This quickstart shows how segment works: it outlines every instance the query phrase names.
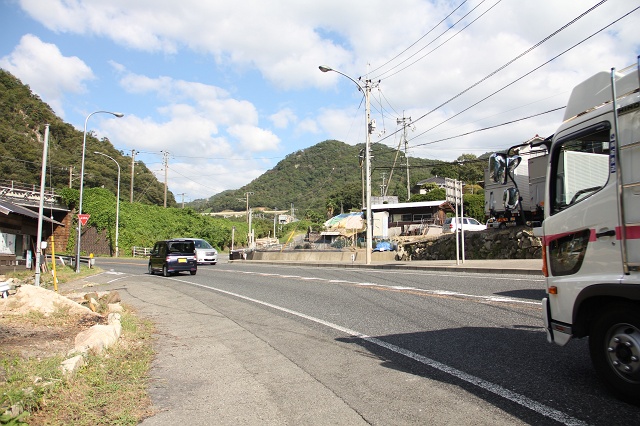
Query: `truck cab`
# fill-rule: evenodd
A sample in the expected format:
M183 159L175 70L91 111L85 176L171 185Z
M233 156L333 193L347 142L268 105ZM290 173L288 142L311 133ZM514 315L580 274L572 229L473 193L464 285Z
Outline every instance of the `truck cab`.
M548 142L548 157L543 224L535 233L543 237L543 271L546 277L547 296L543 300L543 315L548 341L564 346L573 338L589 337L589 349L594 367L605 384L618 396L633 403L640 403L640 100L638 66L618 72L600 72L574 88L567 106L563 123Z

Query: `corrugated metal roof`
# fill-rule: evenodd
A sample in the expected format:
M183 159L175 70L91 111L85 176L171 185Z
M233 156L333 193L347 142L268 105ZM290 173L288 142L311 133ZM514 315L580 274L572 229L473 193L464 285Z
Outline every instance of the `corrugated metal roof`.
M33 219L38 220L39 216L38 213L25 207L20 206L9 202L0 200L0 212L6 215L12 213L17 214L28 217ZM64 226L63 224L59 222L49 218L43 216L43 219L48 222L53 223Z
M375 204L371 206L372 210L382 211L386 210L403 209L412 208L433 207L437 207L447 202L444 200L440 200L438 201L412 202L405 203L391 204Z

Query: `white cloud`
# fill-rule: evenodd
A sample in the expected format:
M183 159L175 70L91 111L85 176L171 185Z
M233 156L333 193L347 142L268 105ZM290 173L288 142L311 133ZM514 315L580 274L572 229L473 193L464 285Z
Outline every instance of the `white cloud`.
M312 119L303 119L296 127L296 132L299 133L309 133L316 134L320 132L320 130L316 121Z
M289 127L289 125L296 122L297 118L295 114L291 108L283 108L270 116L269 118L272 122L276 128L280 128L283 129Z
M235 125L228 128L228 133L236 139L239 145L241 151L247 150L251 152L274 150L278 147L280 140L277 136L270 131L253 126L245 125Z
M31 87L32 91L38 94L44 101L48 103L59 116L64 117L63 99L66 93L83 93L86 89L84 82L96 78L91 70L80 58L64 56L54 44L45 43L35 36L28 34L23 36L11 54L0 59L0 66L13 74Z
M370 108L380 130L387 130L382 142L390 146L397 146L396 121L404 113L415 120L416 131L409 134L412 155L451 160L465 152L481 153L510 146L536 134L549 135L560 119L552 114L491 131L481 132L435 144L429 142L562 106L568 98L570 88L596 71L631 64L640 48L637 32L640 16L638 12L579 45L505 90L498 91L566 50L635 7L629 2L608 2L495 75L463 94L466 89L593 6L580 0L540 0L533 2L468 2L435 31L422 38L459 3L435 0L372 0L307 2L247 0L240 3L219 1L115 0L104 2L81 0L18 0L23 10L41 25L69 39L79 36L107 41L105 52L84 52L84 56L110 63L126 93L127 100L144 102L144 106L120 120L104 120L102 125L126 147L156 151L163 149L191 157L249 157L252 153L291 145L300 134L337 139L352 144L365 142L363 96L346 77L334 72L322 73L316 67L324 63L355 79L364 75L374 80ZM63 57L54 45L50 50L31 48L31 62L54 65L54 74L36 73L23 80L60 112L64 93L77 93L93 75L80 59ZM243 180L229 164L203 165L199 167L228 171L225 181ZM438 39L434 38L477 5L478 9ZM1 63L18 67L18 54L22 44ZM161 67L155 76L142 61ZM257 173L262 165L242 167ZM307 137L303 143L310 145L319 141ZM493 3L497 5L474 23ZM90 64L98 71L99 62ZM61 73L65 66L74 70ZM455 35L466 24L470 27Z

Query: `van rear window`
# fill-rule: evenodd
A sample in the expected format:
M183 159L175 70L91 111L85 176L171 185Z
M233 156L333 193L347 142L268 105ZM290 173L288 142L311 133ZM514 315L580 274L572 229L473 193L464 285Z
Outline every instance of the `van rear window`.
M193 253L195 249L194 243L190 241L186 241L184 242L173 242L169 244L169 252L172 253Z

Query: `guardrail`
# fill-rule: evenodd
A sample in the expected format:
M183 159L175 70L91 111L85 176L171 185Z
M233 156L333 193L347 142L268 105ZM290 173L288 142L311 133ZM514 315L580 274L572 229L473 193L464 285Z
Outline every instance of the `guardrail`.
M71 266L75 266L75 255L57 255L55 256L57 261L59 261L62 266L70 265ZM89 268L92 268L95 264L95 258L92 256L80 256L79 260L81 264L86 263ZM46 258L47 262L51 262L51 255L47 253Z
M132 251L133 257L147 257L150 255L152 248L144 247L138 247L134 246L133 248L132 246Z

